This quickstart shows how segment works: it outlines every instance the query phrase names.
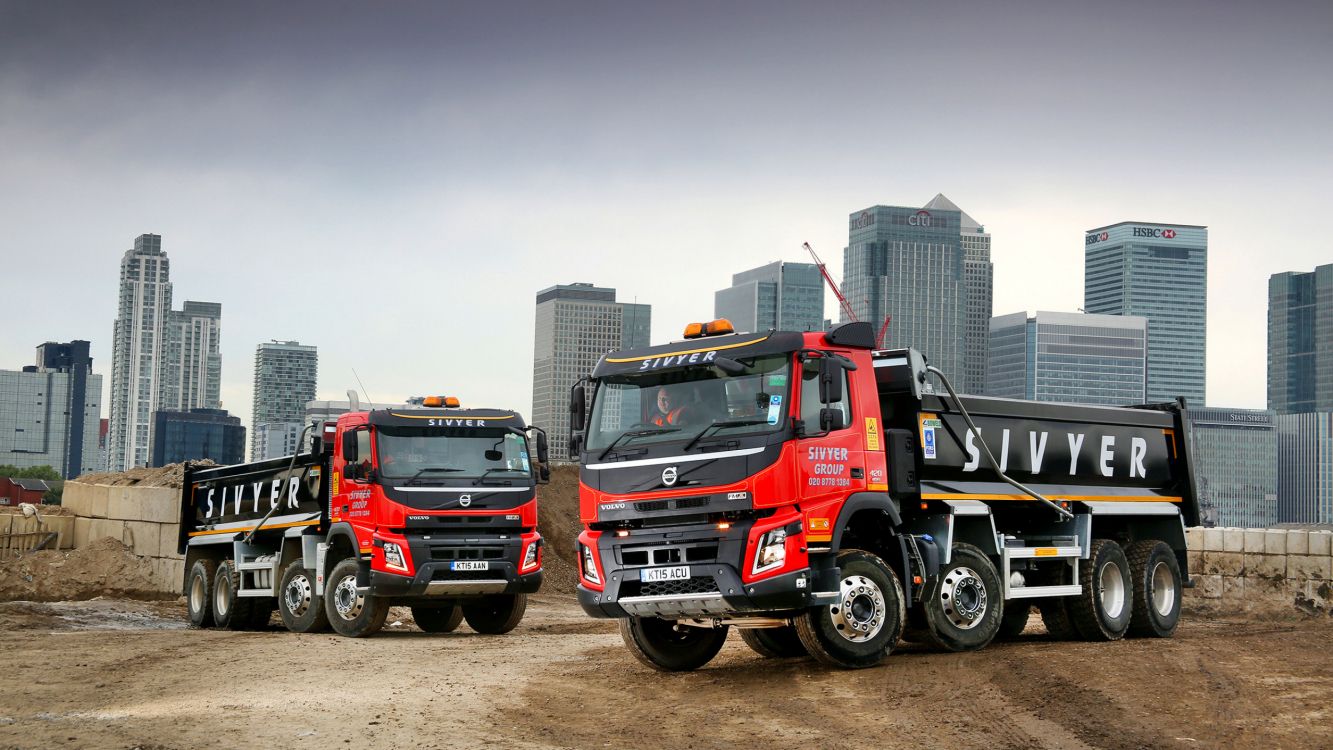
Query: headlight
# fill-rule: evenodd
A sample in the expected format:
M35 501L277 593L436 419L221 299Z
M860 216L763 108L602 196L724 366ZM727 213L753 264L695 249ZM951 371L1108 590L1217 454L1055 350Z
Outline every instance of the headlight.
M538 565L538 552L541 541L535 541L528 545L521 567L521 571L526 571Z
M384 542L383 548L386 565L390 567L406 570L406 566L403 553L399 545L392 542Z
M781 566L785 561L786 550L785 545L787 534L785 528L779 527L763 533L759 538L758 547L752 572L757 573Z
M598 575L596 562L590 547L580 544L583 574L586 579L593 583L600 584L600 579Z

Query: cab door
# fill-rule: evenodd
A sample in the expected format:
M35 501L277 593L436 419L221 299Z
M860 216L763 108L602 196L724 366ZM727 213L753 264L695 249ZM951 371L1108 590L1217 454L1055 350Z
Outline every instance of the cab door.
M823 530L809 527L809 518L825 518L832 524L832 514L824 512L852 493L866 488L863 439L855 421L857 395L852 390L847 368L836 363L840 360L808 354L801 361L797 408L803 427L803 437L797 443L798 483L802 509L807 510L807 533ZM821 370L829 370L836 387L820 389Z

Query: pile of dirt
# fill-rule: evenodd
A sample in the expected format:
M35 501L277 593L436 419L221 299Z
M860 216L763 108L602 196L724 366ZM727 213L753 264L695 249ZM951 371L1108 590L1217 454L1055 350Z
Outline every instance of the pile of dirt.
M575 465L553 466L550 484L539 487L538 502L539 531L544 538L543 591L572 594L577 584L577 538L582 529L579 519L578 483L579 467Z
M136 486L181 488L183 484L185 463L178 463L156 468L137 468L122 472L109 472L86 474L73 480L83 484L118 486ZM209 459L189 462L196 468L203 468L218 465Z
M26 554L18 558L0 561L0 601L53 601L86 600L104 596L137 599L175 598L176 594L164 594L150 578L148 559L134 555L128 547L118 540L105 536L77 550L64 551L46 550Z

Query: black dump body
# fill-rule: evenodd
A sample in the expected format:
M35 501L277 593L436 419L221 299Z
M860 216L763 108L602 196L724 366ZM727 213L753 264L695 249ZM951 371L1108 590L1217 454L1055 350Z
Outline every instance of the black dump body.
M201 542L233 538L235 534L248 532L267 516L262 526L262 531L278 531L299 526L327 526L328 470L326 455L307 453L257 462L199 469L187 465L182 492L182 508L178 551L183 553L191 539Z
M890 450L912 451L921 500L1030 500L998 475L980 447L983 439L1008 476L1053 500L1077 502L1134 502L1165 501L1179 504L1186 525L1198 525L1198 506L1189 454L1188 422L1183 402L1135 407L1108 407L1039 402L959 395L981 436L973 435L956 403L933 373L922 379L922 356L911 350L896 350L874 354L883 420L891 435Z

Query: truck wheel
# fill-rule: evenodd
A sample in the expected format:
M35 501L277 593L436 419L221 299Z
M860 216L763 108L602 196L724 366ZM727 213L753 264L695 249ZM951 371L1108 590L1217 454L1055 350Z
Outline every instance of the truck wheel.
M794 627L790 626L783 627L755 629L748 628L739 630L742 639L747 646L760 655L767 658L791 658L809 656Z
M212 603L214 624L220 628L232 630L245 630L250 628L253 616L253 599L236 596L240 588L239 572L232 560L223 560L218 566L214 581Z
M479 602L461 606L462 613L468 624L476 633L500 635L513 630L520 622L525 612L527 599L526 593L512 595L491 595L483 597Z
M411 612L416 623L423 632L432 633L446 633L454 631L459 625L463 618L463 611L461 607L456 605L446 605L439 607L411 607Z
M206 628L213 624L212 599L214 578L216 574L216 565L213 560L201 559L194 562L186 586L188 615L191 627Z
M1069 613L1067 597L1054 597L1041 600L1038 605L1042 620L1050 636L1056 640L1072 640L1077 639L1079 635L1072 622Z
M845 550L838 557L841 579L838 600L831 604L812 607L794 621L801 641L811 656L823 664L845 668L862 668L876 666L886 658L898 641L904 626L904 598L896 574L876 555L860 550Z
M279 591L279 609L284 626L290 631L298 633L321 632L329 629L328 617L321 597L315 594L315 581L313 573L303 566L303 561L298 559L289 564L282 576Z
M1089 560L1080 570L1080 582L1084 592L1078 596L1070 598L1068 604L1070 617L1081 638L1090 641L1111 641L1123 638L1131 622L1133 590L1128 561L1121 546L1112 540L1098 539L1092 542Z
M1181 608L1182 578L1175 553L1166 543L1156 540L1145 540L1131 545L1127 551L1129 571L1133 581L1133 608L1129 634L1138 637L1171 637L1179 624Z
M1028 622L1032 606L1026 601L1011 600L1005 603L1003 614L997 638L1004 639L1014 639L1023 633Z
M324 606L328 621L335 632L346 637L362 637L372 635L382 627L388 614L389 604L387 599L363 594L357 591L358 561L354 558L346 558L334 566L327 579Z
M938 647L954 652L978 650L989 644L999 631L1003 610L1003 591L998 573L992 562L980 549L968 544L956 544L952 550L951 561L938 575L932 576L923 595L922 605L928 625L929 641Z
M629 617L620 620L620 631L625 644L640 662L656 670L666 672L694 670L708 663L723 648L727 635L728 627L705 628L682 625L673 621L650 617Z

